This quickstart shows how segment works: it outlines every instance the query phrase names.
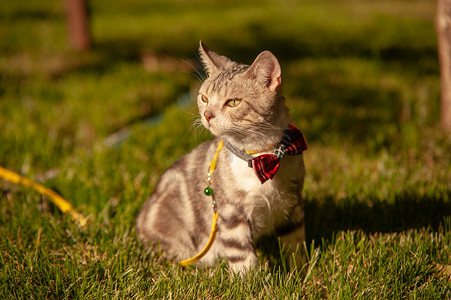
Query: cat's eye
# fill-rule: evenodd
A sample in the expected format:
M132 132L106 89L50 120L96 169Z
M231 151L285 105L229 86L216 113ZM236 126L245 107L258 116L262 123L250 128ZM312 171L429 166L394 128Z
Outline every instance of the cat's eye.
M201 97L202 102L207 103L208 103L208 97L202 94Z
M239 99L231 99L227 101L226 104L227 105L230 107L234 107L238 106L241 102L241 100Z

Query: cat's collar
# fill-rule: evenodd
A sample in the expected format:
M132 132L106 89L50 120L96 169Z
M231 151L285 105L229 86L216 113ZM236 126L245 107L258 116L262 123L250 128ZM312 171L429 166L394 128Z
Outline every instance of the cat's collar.
M271 145L262 150L248 149L243 150L229 142L227 139L223 138L223 142L225 147L233 154L239 158L247 162L249 167L252 168L252 159L256 156L253 156L257 154L272 153L276 150L275 149L279 148L283 141L278 142ZM284 131L284 137L289 134L288 133L288 129ZM291 126L293 125L288 125Z
M224 146L233 154L239 158L247 162L249 167L252 168L252 162L253 156L243 151L229 142L228 140L224 139L223 140Z
M268 180L273 178L278 170L281 160L285 154L292 155L299 155L308 148L308 146L304 136L300 130L289 123L288 128L285 130L281 141L277 147L275 147L271 154L263 154L255 157L241 150L223 138L224 145L232 154L247 162L249 167L253 168L258 178L262 184Z
M275 143L265 149L261 150L249 149L245 149L243 152L247 153L245 154L254 155L260 153L270 152L276 148L280 143Z

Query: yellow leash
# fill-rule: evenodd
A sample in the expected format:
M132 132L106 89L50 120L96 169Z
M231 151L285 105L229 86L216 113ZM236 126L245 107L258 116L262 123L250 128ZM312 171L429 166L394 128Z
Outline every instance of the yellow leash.
M196 255L188 259L179 262L182 266L186 267L197 262L198 261L208 252L212 245L215 239L216 233L216 222L218 215L217 211L216 213L215 211L213 218L213 222L209 239L206 245L203 250Z
M19 183L26 187L30 187L34 189L41 194L48 196L51 201L64 213L69 213L74 220L81 226L83 227L87 222L84 216L77 211L70 203L55 192L47 188L40 184L34 182L29 179L19 175L20 174L15 173L0 166L0 177L4 179L13 183Z
M218 215L216 208L216 204L213 195L213 189L209 186L212 182L212 175L216 167L217 159L218 161L219 154L224 145L222 139L217 147L213 158L210 165L207 181L207 186L204 191L205 195L212 197L212 205L214 213L213 220L210 237L206 245L203 250L193 257L179 262L184 267L188 266L198 261L208 252L212 245L215 239L216 233L216 223Z

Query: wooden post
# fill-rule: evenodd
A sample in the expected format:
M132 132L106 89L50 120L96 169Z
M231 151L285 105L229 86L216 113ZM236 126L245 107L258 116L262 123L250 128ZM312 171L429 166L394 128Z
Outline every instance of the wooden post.
M441 78L441 124L444 129L451 132L451 0L437 0L437 5L436 26L438 41L438 50Z
M69 43L72 48L76 50L88 50L91 46L91 37L90 33L88 12L86 2L85 0L65 0L66 16L68 31L68 35Z

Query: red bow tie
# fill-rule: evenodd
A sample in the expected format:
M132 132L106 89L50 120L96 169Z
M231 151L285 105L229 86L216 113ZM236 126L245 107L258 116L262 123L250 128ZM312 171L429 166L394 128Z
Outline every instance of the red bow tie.
M308 149L308 145L304 136L300 130L294 126L290 124L288 129L284 131L284 136L281 143L278 148L275 149L272 154L264 154L259 156L252 159L252 166L258 178L262 184L269 179L273 179L278 170L280 166L280 162L284 155L300 155L304 151Z
M300 130L294 126L290 124L288 129L284 131L284 135L280 144L273 152L272 154L264 154L254 158L250 155L240 150L236 147L230 144L227 140L223 140L226 148L238 157L248 162L249 167L253 168L258 178L263 185L268 179L273 179L279 168L281 160L285 154L292 155L299 155L308 148L306 140L304 136Z

